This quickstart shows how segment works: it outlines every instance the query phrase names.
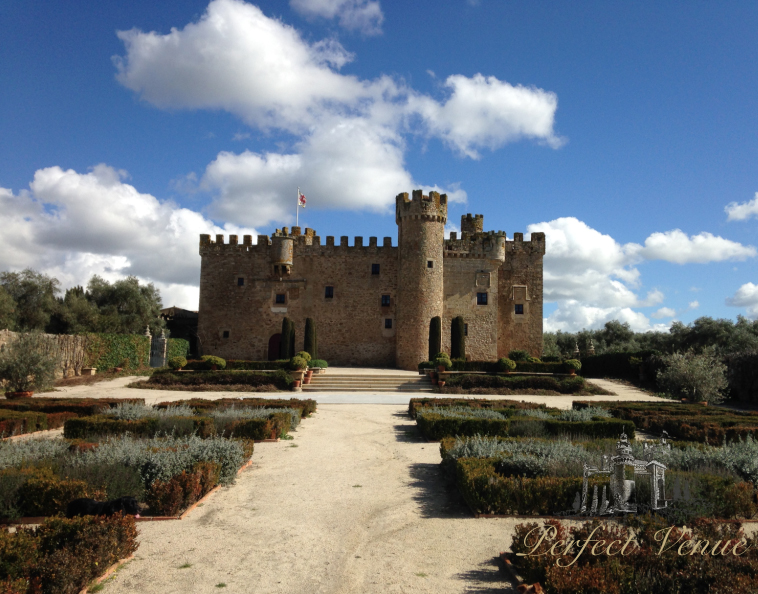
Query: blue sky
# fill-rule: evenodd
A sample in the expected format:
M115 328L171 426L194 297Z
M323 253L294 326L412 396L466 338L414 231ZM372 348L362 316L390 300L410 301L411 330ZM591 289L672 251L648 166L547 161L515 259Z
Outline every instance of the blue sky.
M752 2L584 3L480 1L295 0L252 4L235 0L152 2L4 0L0 10L0 226L0 269L36 268L58 276L66 286L84 283L95 272L113 280L132 273L160 287L166 304L196 308L199 271L198 233L266 233L294 223L296 187L309 198L299 222L325 235L395 236L394 195L420 187L449 192L449 230L455 230L463 213L483 213L487 230L546 231L548 251L545 262L546 329L577 330L620 318L639 330L668 327L674 318L688 323L699 316L758 318L758 52L755 45L758 5Z

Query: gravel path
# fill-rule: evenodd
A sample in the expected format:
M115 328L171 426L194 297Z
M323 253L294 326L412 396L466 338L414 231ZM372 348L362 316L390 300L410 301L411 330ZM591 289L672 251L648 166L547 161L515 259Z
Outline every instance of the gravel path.
M294 593L420 592L443 593L512 591L494 562L499 551L508 549L514 519L473 519L447 485L440 472L438 445L421 441L404 407L383 405L326 405L300 425L293 441L257 444L252 467L241 475L234 486L218 491L183 521L140 523L140 547L134 561L127 564L105 588L105 594L128 592L213 592L223 582L227 592Z

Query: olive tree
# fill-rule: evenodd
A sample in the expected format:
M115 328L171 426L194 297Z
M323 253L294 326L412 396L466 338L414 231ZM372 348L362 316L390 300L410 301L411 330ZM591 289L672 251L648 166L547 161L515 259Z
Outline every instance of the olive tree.
M703 401L716 404L723 401L724 397L723 392L727 386L726 372L727 368L715 354L715 348L705 348L700 354L690 349L683 353L679 352L661 357L666 367L657 373L657 382L662 389L676 397L685 397L695 401Z

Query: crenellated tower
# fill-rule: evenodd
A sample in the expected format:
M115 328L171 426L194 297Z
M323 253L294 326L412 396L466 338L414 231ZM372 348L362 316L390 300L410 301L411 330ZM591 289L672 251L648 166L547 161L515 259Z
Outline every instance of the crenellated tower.
M431 318L443 315L443 260L444 228L447 218L447 195L433 192L424 197L422 190L414 190L410 200L408 193L401 193L396 198L396 222L398 226L398 288L396 364L401 369L416 370L419 362L426 360L428 356L428 331Z

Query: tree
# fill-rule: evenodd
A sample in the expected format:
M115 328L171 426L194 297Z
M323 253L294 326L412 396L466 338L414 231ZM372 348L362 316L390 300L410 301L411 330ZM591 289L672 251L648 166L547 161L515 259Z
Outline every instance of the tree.
M465 359L465 326L463 316L457 316L452 320L451 329L451 359Z
M312 359L317 357L316 329L314 320L311 318L306 318L304 337L304 350L310 354Z
M15 340L12 340L0 354L0 377L3 381L7 390L12 392L35 391L45 389L52 386L58 364L58 354L55 342L38 332L21 333Z
M11 330L15 329L16 319L16 307L15 302L9 293L0 284L0 330L4 329Z
M695 401L703 401L716 404L724 400L723 390L727 387L726 372L727 368L716 354L716 347L709 347L698 353L692 350L682 353L678 352L661 357L667 367L657 372L657 380L660 387L672 395L680 398L685 397Z
M142 334L149 325L153 334L165 328L165 321L160 316L162 301L159 292L152 283L141 285L136 277L130 276L112 284L95 274L88 283L86 296L89 301L96 305L99 311L99 318L97 324L99 332L129 334Z
M434 316L430 321L429 335L428 356L429 354L428 360L433 361L434 359L441 350L441 318L438 316Z
M15 329L21 331L44 331L49 324L51 316L57 311L58 305L56 294L60 292L60 284L58 280L30 269L26 269L21 272L6 272L0 273L0 285L13 300L15 304Z
M284 317L282 323L279 359L290 359L294 354L294 349L291 347L294 340L294 324L288 317Z

